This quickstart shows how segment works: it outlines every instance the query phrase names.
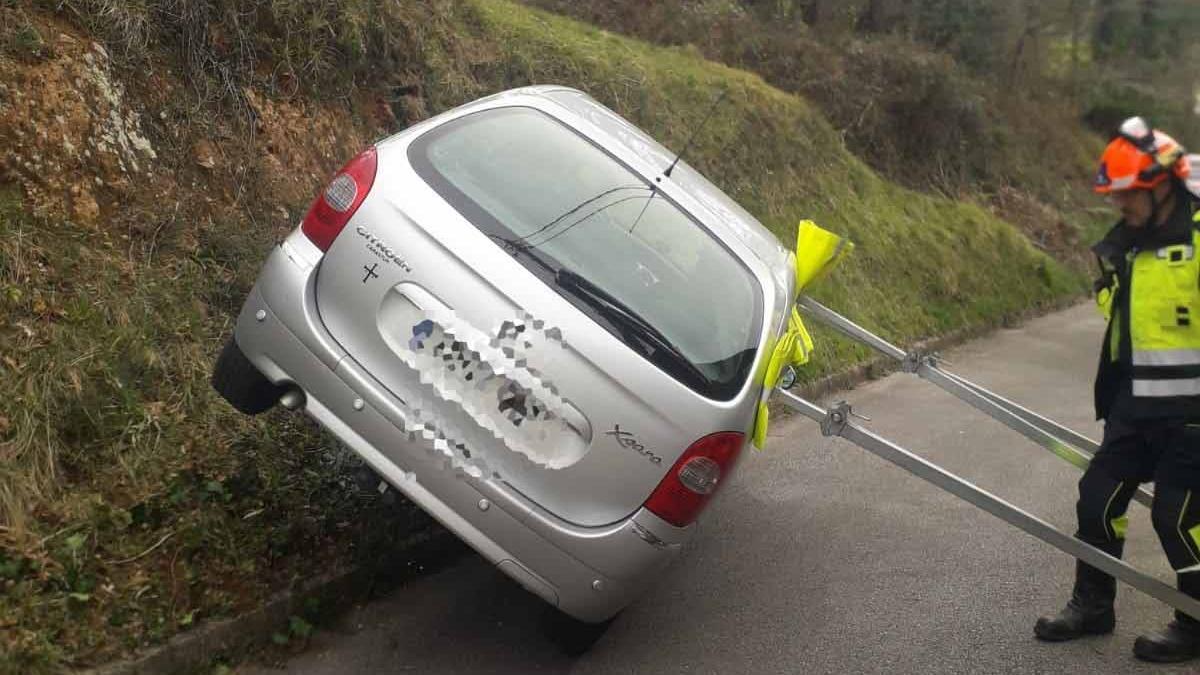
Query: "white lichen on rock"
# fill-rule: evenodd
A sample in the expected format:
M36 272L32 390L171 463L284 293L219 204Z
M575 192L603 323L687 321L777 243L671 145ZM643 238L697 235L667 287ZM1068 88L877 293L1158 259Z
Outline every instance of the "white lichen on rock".
M142 134L139 114L125 104L125 95L123 86L109 77L109 64L107 54L98 44L93 44L93 52L84 55L85 66L82 72L100 101L107 105L107 117L95 121L100 124L95 145L100 150L117 154L123 170L127 167L137 174L142 170L138 162L139 155L156 160L157 155L151 143Z

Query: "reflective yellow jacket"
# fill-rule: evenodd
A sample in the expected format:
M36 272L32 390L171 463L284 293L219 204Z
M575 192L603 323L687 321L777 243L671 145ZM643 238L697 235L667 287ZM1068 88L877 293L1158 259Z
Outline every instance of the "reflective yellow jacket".
M1096 413L1100 419L1113 415L1124 418L1200 417L1200 237L1200 220L1193 220L1190 208L1182 202L1169 220L1159 227L1139 232L1118 224L1095 249L1104 274L1096 295L1102 311L1109 320L1096 381Z

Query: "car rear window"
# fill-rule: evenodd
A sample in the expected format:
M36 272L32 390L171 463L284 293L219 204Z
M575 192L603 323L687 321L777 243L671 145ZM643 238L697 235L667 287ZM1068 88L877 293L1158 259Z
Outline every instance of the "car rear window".
M732 399L744 384L753 359L762 320L761 289L749 270L710 232L618 160L555 118L529 107L506 107L475 113L440 126L421 136L410 146L409 158L417 173L465 217L549 285L644 357L703 395L720 400ZM612 299L650 326L675 349L663 349L631 336L627 322L613 322ZM563 278L584 280L592 295L577 292L579 284L564 286Z

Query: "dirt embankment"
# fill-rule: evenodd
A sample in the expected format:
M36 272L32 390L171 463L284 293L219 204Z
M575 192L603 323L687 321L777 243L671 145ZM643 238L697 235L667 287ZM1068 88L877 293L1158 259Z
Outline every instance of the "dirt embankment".
M246 86L234 102L206 102L170 62L156 64L147 72L122 72L104 47L65 23L46 16L11 13L0 18L25 22L41 36L37 50L0 59L0 170L5 180L20 183L29 202L40 214L64 217L88 228L137 227L133 213L162 210L163 205L186 204L191 216L264 218L282 228L293 226L324 179L373 137L398 125L390 107L371 101L319 103L300 97L278 99Z

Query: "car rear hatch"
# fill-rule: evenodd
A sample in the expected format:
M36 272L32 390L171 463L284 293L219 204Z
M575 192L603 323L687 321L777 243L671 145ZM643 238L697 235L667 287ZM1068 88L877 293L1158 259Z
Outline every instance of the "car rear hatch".
M750 380L765 339L764 284L738 242L722 242L679 206L687 195L669 195L629 167L637 160L601 146L549 113L562 111L531 98L522 105L494 106L398 136L378 146L378 171L372 191L320 263L316 298L324 325L347 352L402 403L408 440L445 456L448 469L502 481L555 516L586 527L616 522L639 508L677 458L695 441L713 432L747 430L756 394Z

